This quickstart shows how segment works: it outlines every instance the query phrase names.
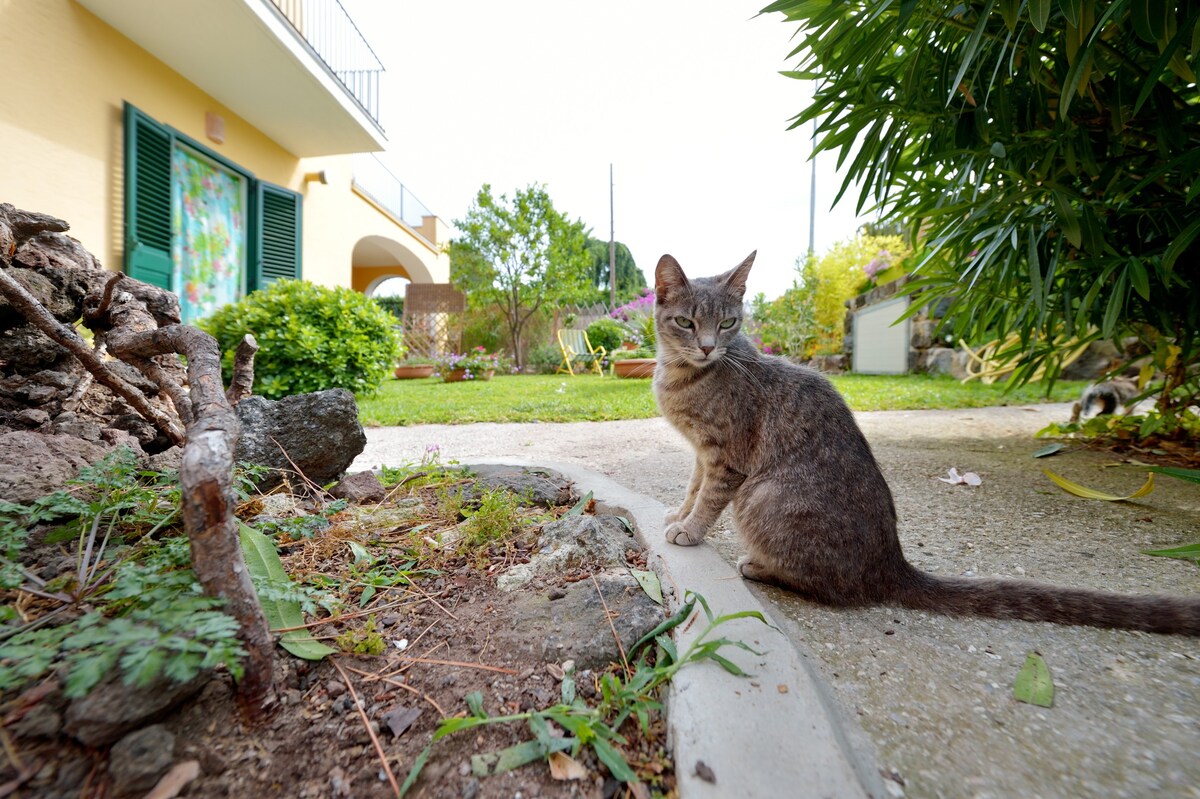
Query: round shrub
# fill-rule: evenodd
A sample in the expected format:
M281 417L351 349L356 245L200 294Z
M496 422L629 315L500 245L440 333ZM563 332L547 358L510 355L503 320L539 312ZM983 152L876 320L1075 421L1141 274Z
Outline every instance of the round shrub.
M254 335L260 347L255 359L255 392L270 399L339 387L358 393L373 393L389 375L400 353L400 337L393 327L396 319L375 301L349 288L326 288L305 281L279 280L235 303L226 306L198 325L217 339L224 355L222 361L226 381L231 377L234 350L246 332Z
M586 330L587 337L593 347L602 347L608 352L612 352L619 348L628 336L626 328L617 320L610 317L603 317L589 324Z

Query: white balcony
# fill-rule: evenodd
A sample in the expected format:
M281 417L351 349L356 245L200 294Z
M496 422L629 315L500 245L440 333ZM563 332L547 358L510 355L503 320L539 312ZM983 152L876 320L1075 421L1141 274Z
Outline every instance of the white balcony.
M382 65L337 0L75 0L77 2L298 157L368 152L384 149L387 140L378 122L379 83Z

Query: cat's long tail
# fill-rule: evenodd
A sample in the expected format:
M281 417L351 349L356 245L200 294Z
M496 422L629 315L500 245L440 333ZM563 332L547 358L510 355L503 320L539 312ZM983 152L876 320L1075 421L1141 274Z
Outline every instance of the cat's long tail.
M1087 589L1069 588L1016 579L941 577L910 568L892 600L905 607L955 615L968 615L1149 631L1200 636L1200 596L1126 595Z

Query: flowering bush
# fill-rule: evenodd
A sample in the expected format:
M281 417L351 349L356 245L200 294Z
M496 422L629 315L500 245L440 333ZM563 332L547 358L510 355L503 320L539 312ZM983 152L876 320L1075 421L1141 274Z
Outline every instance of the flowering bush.
M500 353L489 353L484 347L480 346L464 354L453 353L441 356L437 360L437 374L444 379L448 373L458 370L464 370L464 379L471 380L484 376L487 372L500 371L506 371L511 368L509 359Z
M654 351L656 343L654 320L655 293L653 288L647 288L641 296L614 309L610 314L612 318L620 320L624 324L627 339L637 345L638 350Z
M655 300L655 293L653 287L647 287L641 296L629 302L614 309L609 315L613 318L627 322L636 317L653 317L653 312Z

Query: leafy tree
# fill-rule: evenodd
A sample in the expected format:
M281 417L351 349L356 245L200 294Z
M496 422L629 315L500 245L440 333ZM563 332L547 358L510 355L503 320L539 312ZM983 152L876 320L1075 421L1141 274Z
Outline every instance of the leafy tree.
M860 210L875 199L885 222L906 219L926 254L913 290L925 290L929 299L947 298L955 333L980 340L1017 334L1007 353L1020 361L1016 377L1026 379L1043 363L1053 378L1064 340L1139 336L1167 376L1158 388L1160 409L1167 412L1192 402L1200 390L1189 369L1200 353L1200 292L1191 290L1200 266L1200 180L1200 95L1192 65L1200 44L1200 4L1142 0L993 0L948 4L924 0L780 0L765 8L800 24L795 51L800 67L789 76L816 81L815 101L793 120L796 128L818 120L818 151L836 151L846 170L842 194L857 184Z
M617 281L616 288L616 298L617 304L625 303L640 295L647 284L644 273L637 266L627 246L619 242L614 242L614 255ZM611 297L609 270L609 242L588 236L587 249L593 263L592 271L594 284L598 290L600 301L607 303Z
M903 273L910 251L900 236L882 236L862 235L836 244L820 256L809 255L796 261L797 276L794 286L780 297L768 302L762 297L754 299L753 314L759 325L757 335L763 347L775 352L808 359L817 354L833 354L843 350L845 302L875 284L884 282Z
M496 306L504 316L517 366L523 366L522 334L528 322L547 305L585 301L592 290L591 260L586 249L586 238L582 221L569 221L565 215L556 210L545 188L536 184L516 191L511 201L504 194L493 198L490 185L484 184L464 219L454 221L462 235L450 242L451 280L465 292L472 307Z

